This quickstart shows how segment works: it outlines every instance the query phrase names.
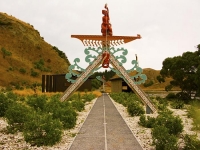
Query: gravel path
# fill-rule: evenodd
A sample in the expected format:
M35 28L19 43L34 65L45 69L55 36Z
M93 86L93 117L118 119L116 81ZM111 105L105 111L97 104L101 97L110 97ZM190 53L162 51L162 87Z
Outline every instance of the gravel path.
M121 116L107 94L103 94L103 96L99 97L87 118L81 129L79 133L76 137L70 148L70 150L142 150L142 148L140 144L135 137Z

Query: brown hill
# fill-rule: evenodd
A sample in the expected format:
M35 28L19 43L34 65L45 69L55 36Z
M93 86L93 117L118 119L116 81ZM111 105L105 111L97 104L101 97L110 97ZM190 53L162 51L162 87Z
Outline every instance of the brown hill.
M169 82L173 79L171 78L167 78L166 77L165 82L159 83L158 79L157 81L157 76L160 75L160 70L155 70L150 68L147 68L143 69L142 75L143 74L145 74L147 77L147 79L145 83L153 82L153 84L149 86L144 86L144 84L138 85L145 91L165 91L165 87L171 83ZM179 90L181 89L177 87L173 87L172 91L173 90ZM138 72L134 71L130 73L130 75L134 75ZM119 78L118 75L114 75L116 76L112 77L112 79L115 78ZM110 81L109 82L110 84Z
M170 81L172 81L172 78L165 78L165 82L159 83L158 79L157 81L157 76L160 75L160 70L155 70L150 68L147 68L143 69L143 75L144 73L147 77L147 81L144 83L150 83L148 82L153 81L153 84L150 86L145 87L144 84L140 85L143 90L150 91L160 91L165 90L165 87L170 84ZM179 90L181 89L177 87L173 87L172 91L173 90Z
M1 56L0 63L0 72L1 76L0 81L0 86L6 86L20 84L24 83L26 84L41 83L41 78L42 74L55 74L66 73L69 65L70 64L67 58L64 53L54 46L51 45L44 41L43 37L41 37L39 32L31 25L13 17L6 14L0 12L0 58Z

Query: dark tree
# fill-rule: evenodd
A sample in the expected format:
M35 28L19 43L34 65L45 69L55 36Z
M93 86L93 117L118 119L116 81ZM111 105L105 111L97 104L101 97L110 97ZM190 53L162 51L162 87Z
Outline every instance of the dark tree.
M197 46L198 50L194 52L186 52L181 55L183 56L176 56L172 58L167 58L163 61L163 65L161 70L160 73L163 78L168 77L172 77L173 79L170 83L171 86L178 86L181 88L182 92L184 92L190 95L192 91L199 92L200 84L200 45Z

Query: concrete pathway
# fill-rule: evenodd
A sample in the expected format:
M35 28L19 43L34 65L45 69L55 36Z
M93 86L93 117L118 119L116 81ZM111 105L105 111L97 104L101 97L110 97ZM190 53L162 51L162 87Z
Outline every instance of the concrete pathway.
M142 150L142 148L121 116L112 102L107 94L103 94L102 96L97 99L92 109L82 127L80 131L76 137L70 148L70 150Z

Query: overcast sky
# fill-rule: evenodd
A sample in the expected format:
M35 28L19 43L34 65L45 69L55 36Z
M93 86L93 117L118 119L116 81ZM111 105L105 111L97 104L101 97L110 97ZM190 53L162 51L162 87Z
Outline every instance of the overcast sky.
M57 47L64 52L72 64L75 58L81 58L80 66L84 68L88 65L85 61L84 46L78 39L71 38L71 35L75 34L90 35L101 35L102 11L104 8L105 3L107 3L110 11L110 21L112 25L113 35L120 36L135 36L139 33L143 38L120 46L126 48L128 51L127 63L124 65L126 69L131 69L131 60L135 59L135 53L138 57L140 67L145 68L152 68L157 70L161 70L163 60L168 57L172 57L180 55L184 52L189 51L193 52L197 50L196 46L200 43L200 0L0 0L0 11L4 12L32 25L38 30L45 41L52 45Z

